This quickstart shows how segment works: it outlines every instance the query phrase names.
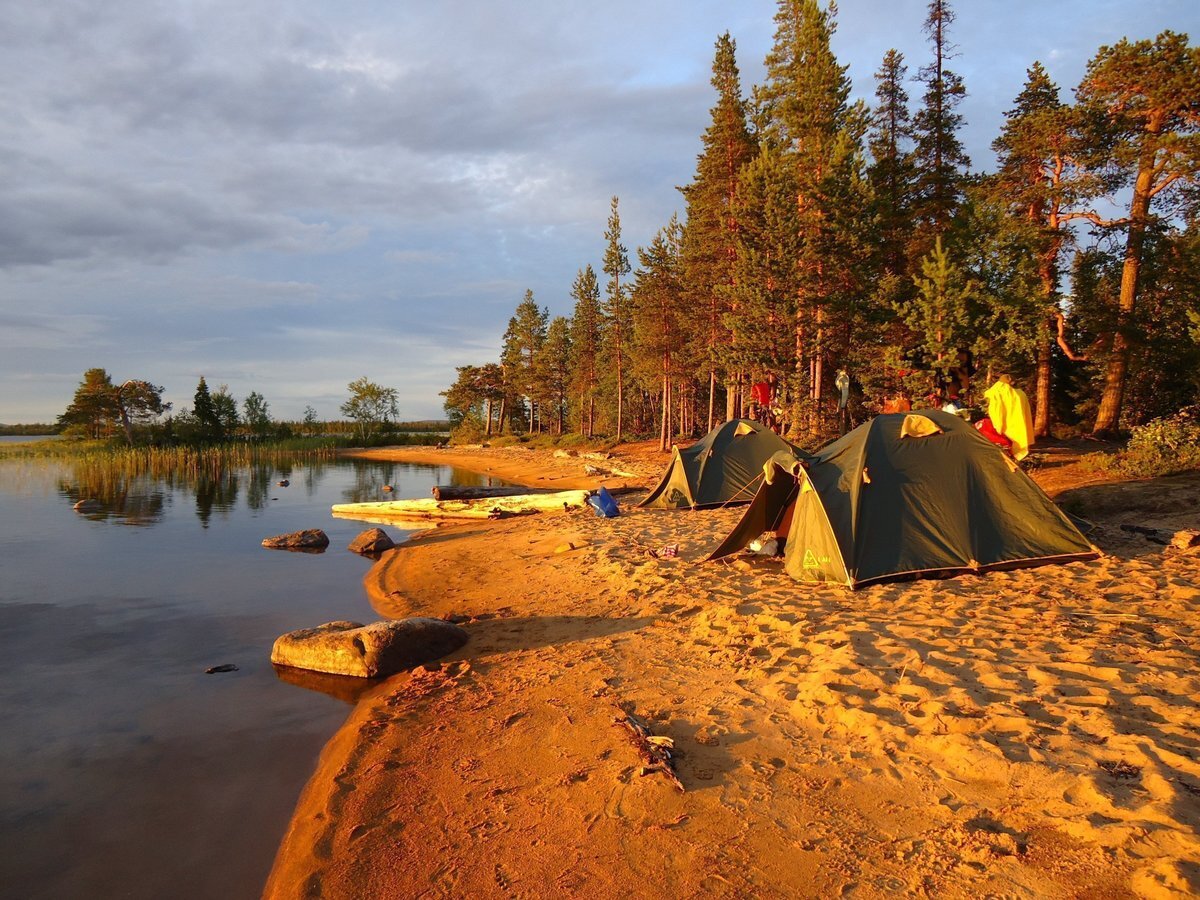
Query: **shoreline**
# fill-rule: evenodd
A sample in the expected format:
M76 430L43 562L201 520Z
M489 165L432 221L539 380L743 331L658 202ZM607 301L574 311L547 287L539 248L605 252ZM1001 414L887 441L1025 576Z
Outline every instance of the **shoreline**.
M468 645L439 664L396 676L370 691L325 749L280 850L264 896L369 896L537 894L552 890L567 896L832 895L855 889L872 896L901 891L960 896L1021 891L1036 896L1185 896L1200 889L1200 750L1192 725L1200 684L1200 552L1162 548L1118 528L1126 517L1172 528L1195 522L1200 476L1092 486L1065 461L1042 473L1065 501L1093 514L1103 560L972 577L881 585L861 591L797 587L769 560L695 564L741 515L741 508L700 513L631 509L608 521L584 511L447 527L420 533L378 561L363 581L380 614L456 616L472 634ZM400 449L364 452L373 458L464 466L531 487L569 485L581 460L555 460L548 451ZM615 720L628 711L675 743L682 793L659 773L641 774L642 761ZM646 553L678 543L674 560ZM638 471L619 447L614 464ZM661 471L667 456L644 457Z

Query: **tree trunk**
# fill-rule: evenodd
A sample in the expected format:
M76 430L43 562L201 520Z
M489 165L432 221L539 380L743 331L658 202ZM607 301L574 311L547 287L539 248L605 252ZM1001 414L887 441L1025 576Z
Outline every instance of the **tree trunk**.
M708 415L707 430L711 431L714 426L715 406L716 373L715 368L710 366L709 378Z
M1117 323L1113 336L1112 351L1108 361L1104 388L1092 433L1098 436L1112 435L1119 427L1130 348L1128 333L1136 303L1138 282L1151 196L1155 152L1151 149L1142 153L1131 205L1130 222L1123 264Z
M660 428L660 451L666 451L669 447L669 438L671 411L670 384L669 375L665 372L665 363L662 385L662 404Z
M1051 410L1052 380L1052 347L1049 332L1039 344L1037 355L1035 401L1034 436L1040 438L1049 436L1052 421ZM1054 325L1050 320L1047 324L1048 331Z

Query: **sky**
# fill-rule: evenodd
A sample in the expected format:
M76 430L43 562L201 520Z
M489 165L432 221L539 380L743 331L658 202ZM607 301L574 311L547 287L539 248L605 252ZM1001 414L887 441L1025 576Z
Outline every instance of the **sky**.
M506 323L528 288L551 315L571 315L570 287L581 267L601 268L610 199L618 196L623 238L632 258L683 205L677 187L690 181L716 96L709 82L716 38L727 30L736 41L744 89L760 81L774 32L775 0L436 0L253 0L55 0L51 3L0 0L0 384L0 423L51 422L67 407L86 369L103 366L117 383L137 377L160 385L177 410L189 406L199 377L241 399L258 390L277 419L300 419L309 405L323 418L337 418L350 382L362 376L397 391L403 421L443 417L440 396L460 366L496 360ZM950 63L967 87L962 138L976 171L993 167L992 145L1033 61L1042 61L1067 100L1099 46L1174 30L1200 38L1200 4L1193 0L957 0L951 38L960 54ZM889 47L902 51L911 77L929 60L924 0L840 0L833 45L859 97L873 102L874 74ZM908 89L915 108L923 90L915 82Z

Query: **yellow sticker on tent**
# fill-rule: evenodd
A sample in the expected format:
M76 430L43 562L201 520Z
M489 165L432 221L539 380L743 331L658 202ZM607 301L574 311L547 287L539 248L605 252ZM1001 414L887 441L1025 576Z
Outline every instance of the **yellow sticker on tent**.
M940 433L942 429L932 420L925 416L916 414L910 414L905 417L900 430L900 437L925 437Z
M755 429L745 422L740 422L735 430L735 436L743 436L755 433Z
M806 548L802 560L802 567L805 569L811 569L813 570L820 569L829 562L829 556L823 556L819 558L811 549Z

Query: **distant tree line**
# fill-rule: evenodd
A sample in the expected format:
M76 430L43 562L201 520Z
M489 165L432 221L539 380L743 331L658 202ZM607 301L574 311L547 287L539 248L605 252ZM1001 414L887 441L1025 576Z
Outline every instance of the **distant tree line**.
M97 440L120 437L126 444L145 443L207 446L236 441L278 441L295 437L350 436L360 444L375 443L395 436L422 433L436 435L448 430L448 421L397 422L398 395L395 389L382 386L362 377L348 384L349 399L339 407L346 420L320 421L315 410L309 405L301 422L273 420L266 398L253 390L239 404L224 384L213 392L202 375L195 389L192 406L173 413L171 404L162 400L163 388L147 381L132 379L116 385L105 368L87 369L70 405L58 419L54 429L65 434Z
M686 218L672 218L632 262L622 237L617 197L612 199L599 273L585 264L570 287L573 315L552 318L527 290L508 325L499 360L461 367L444 395L446 412L461 433L646 434L695 434L751 410L751 386L768 382L789 434L798 440L827 434L837 414L836 372L848 372L861 413L875 410L883 397L974 399L978 383L1005 373L1026 387L1034 402L1036 432L1045 436L1057 420L1104 436L1197 402L1200 389L1200 232L1197 227L1197 165L1200 158L1200 51L1176 32L1099 48L1069 103L1040 62L1033 62L994 142L995 172L973 172L960 140L965 84L952 68L954 13L948 0L931 0L924 25L930 53L912 80L902 54L890 49L877 70L874 104L850 100L850 78L831 50L836 8L808 0L780 0L764 83L744 93L730 34L719 36L711 75L716 98L691 183L681 188ZM922 92L914 107L908 88Z

